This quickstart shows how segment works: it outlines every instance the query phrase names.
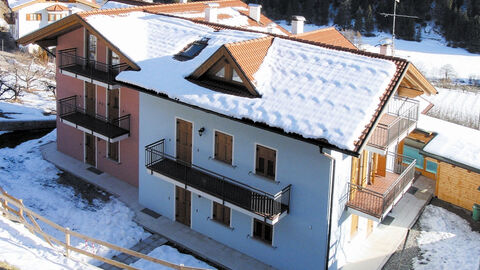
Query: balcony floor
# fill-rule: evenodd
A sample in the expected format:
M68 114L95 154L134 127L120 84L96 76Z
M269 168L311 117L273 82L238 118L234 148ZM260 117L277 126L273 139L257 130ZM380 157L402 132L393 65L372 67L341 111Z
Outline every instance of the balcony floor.
M94 69L92 70L81 65L72 65L70 66L63 66L59 69L63 70L79 75L95 80L103 82L109 84L115 84L115 79L114 81L115 76L111 76L113 75L108 73L100 70Z
M169 177L175 180L218 198L226 201L254 213L267 218L273 220L287 210L287 206L282 204L281 214L273 215L252 210L258 207L262 207L268 209L273 206L273 200L269 200L270 203L266 203L260 206L256 204L258 198L266 197L265 196L252 191L239 185L225 181L219 178L203 172L194 168L184 165L168 158L164 158L164 159L149 166L147 168L161 174Z
M73 123L86 129L91 130L104 136L108 138L113 139L117 138L129 133L129 131L109 123L96 119L97 118L78 112L62 116L61 115L61 119Z
M382 216L382 201L379 196L378 199L372 200L372 196L368 192L357 190L350 197L348 204L348 206L354 209L360 210L363 212L367 212L372 215L378 218ZM381 194L384 194L391 185L398 179L399 175L391 172L386 172L386 177L375 175L374 182L373 184L367 184L364 188Z

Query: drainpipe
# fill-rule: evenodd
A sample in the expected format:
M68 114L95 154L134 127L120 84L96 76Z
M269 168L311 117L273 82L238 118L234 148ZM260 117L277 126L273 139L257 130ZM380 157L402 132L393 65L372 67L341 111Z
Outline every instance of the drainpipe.
M331 176L329 180L329 194L328 215L328 225L327 223L328 229L327 235L326 250L325 265L324 269L327 270L328 268L329 259L330 251L331 229L332 219L332 211L334 192L334 183L335 175L336 163L336 159L332 156L330 154L326 153L323 151L323 147L320 147L320 153L331 160L331 167L332 171Z

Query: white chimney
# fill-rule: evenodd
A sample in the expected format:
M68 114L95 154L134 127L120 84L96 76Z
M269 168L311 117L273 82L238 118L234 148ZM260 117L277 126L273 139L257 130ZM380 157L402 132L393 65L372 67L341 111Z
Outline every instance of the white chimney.
M300 34L304 32L304 24L305 18L302 16L292 16L292 34Z
M249 17L258 22L260 21L261 14L261 10L262 6L258 4L249 4Z
M180 3L187 3L188 0L180 0Z
M272 23L268 24L267 28L267 32L273 34L275 31L276 25L275 23Z
M218 10L216 9L220 6L219 5L218 3L208 3L207 6L208 6L205 10L205 20L208 22L217 22L217 16Z
M383 38L385 39L380 40L378 45L376 45L380 47L380 54L385 55L393 55L392 48L393 47L392 44L393 44L392 40L388 38Z

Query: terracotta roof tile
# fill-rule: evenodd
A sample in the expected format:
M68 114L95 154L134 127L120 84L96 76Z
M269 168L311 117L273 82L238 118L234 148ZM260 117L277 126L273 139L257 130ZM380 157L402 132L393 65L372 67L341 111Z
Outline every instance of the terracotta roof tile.
M254 82L254 78L253 75L257 72L265 57L273 41L273 37L267 37L251 40L227 44L224 45L251 82Z
M357 49L357 47L353 45L350 41L337 30L333 27L327 27L329 28L324 28L300 34L294 35L294 37L307 40L324 43L347 48L352 49Z
M45 9L48 11L53 12L55 12L68 11L68 8L62 5L57 4L52 6L51 6Z

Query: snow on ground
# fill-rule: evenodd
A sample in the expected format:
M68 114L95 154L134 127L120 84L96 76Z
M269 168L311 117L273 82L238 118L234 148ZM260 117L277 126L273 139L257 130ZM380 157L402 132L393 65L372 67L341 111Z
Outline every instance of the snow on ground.
M57 116L53 115L44 115L44 110L35 108L19 104L0 101L0 112L4 117L0 117L0 121L21 120L55 120ZM39 102L41 101L39 98Z
M0 149L0 185L9 193L18 198L23 199L25 205L39 214L63 226L83 234L124 247L129 248L149 235L142 228L132 221L135 213L115 198L111 198L108 202L94 200L92 204L76 195L73 188L58 184L56 180L60 171L52 164L43 159L39 147L42 144L56 140L56 130L43 137L36 140L28 141L14 148L6 148ZM76 238L72 238L72 244L79 248L87 249L103 256L113 256L113 251L81 241ZM43 226L45 231L59 239L64 240L64 235L48 226ZM93 260L78 255L74 256L88 262Z
M444 269L447 270L453 269L472 270L478 270L480 266L480 234L472 231L468 223L460 217L440 207L428 205L425 209L419 221L422 230L417 240L423 256L414 260L414 265L416 270Z
M428 101L435 105L426 113L430 116L438 118L480 130L480 93L446 89L441 88L437 88L439 94L427 97Z
M53 248L42 239L34 235L22 225L11 221L5 218L0 215L0 262L4 261L11 265L15 266L21 269L55 270L70 269L75 270L92 269L97 269L97 268L70 258L66 258L58 249Z
M170 262L176 264L181 264L185 266L202 268L207 269L214 269L213 267L202 261L201 261L190 255L181 253L176 249L167 245L163 245L155 249L147 255L152 257ZM130 266L138 268L144 270L168 270L172 268L161 265L142 259L138 261L130 265Z

